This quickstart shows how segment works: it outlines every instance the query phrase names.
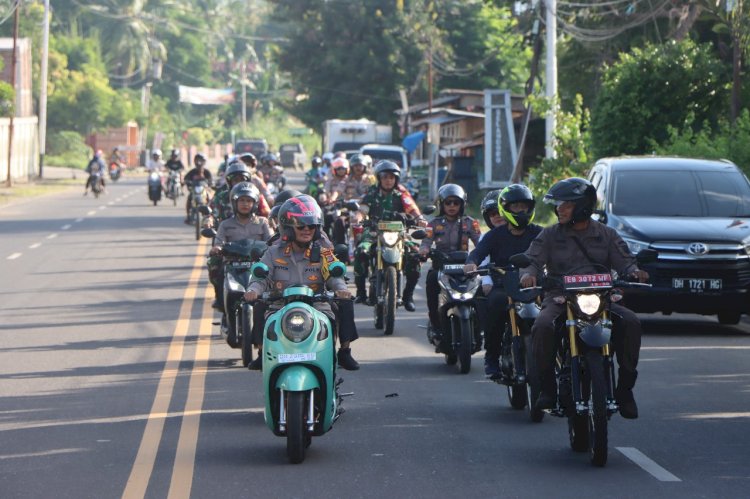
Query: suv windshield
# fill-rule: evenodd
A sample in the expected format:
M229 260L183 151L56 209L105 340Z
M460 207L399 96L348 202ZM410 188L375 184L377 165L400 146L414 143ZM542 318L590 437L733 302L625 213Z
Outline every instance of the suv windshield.
M750 217L750 187L744 175L737 171L695 171L653 170L633 172L616 172L613 180L612 213L623 216L650 216L654 217L667 216L698 217Z
M368 149L363 149L359 152L369 155L373 160L373 164L375 164L381 160L388 160L392 161L402 167L403 157L402 152L394 150Z

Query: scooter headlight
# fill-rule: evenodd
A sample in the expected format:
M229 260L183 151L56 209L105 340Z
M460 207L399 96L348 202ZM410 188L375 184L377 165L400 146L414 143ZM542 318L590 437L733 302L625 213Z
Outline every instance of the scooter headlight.
M294 308L287 312L282 319L281 326L282 331L285 337L294 343L299 343L307 339L313 331L313 320L310 314L302 308Z
M601 305L601 300L599 296L595 294L580 294L576 296L576 302L578 307L582 313L588 316L592 316L596 314L599 310Z
M399 237L399 233L397 232L383 232L382 235L383 241L384 241L386 245L391 246L395 245L398 241Z

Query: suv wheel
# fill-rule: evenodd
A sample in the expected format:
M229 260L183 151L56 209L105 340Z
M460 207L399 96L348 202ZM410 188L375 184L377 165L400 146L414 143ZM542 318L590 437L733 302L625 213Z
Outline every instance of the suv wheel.
M737 311L726 311L717 313L719 323L723 325L735 325L739 323L741 317L741 313Z

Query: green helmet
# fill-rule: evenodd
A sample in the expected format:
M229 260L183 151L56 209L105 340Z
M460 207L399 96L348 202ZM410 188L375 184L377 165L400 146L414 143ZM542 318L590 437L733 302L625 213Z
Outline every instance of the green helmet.
M535 209L535 201L529 188L521 184L511 184L502 190L498 198L498 211L508 222L512 227L520 229L526 228L534 219ZM526 203L528 207L526 211L519 213L514 213L510 211L510 204L519 202Z

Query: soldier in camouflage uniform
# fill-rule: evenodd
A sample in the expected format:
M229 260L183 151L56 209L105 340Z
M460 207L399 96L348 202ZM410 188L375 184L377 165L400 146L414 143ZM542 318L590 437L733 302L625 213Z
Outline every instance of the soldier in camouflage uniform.
M416 219L419 225L427 225L420 211L407 189L399 184L400 174L400 167L391 161L383 160L376 165L375 170L377 184L368 189L361 203L361 210L365 215L369 215L371 224L381 220L395 220ZM370 304L374 304L374 295L367 300L366 283L369 272L369 265L375 234L365 229L362 241L355 252L354 269L358 303L366 301ZM416 309L413 300L413 293L420 274L420 264L417 252L417 244L411 241L406 241L404 248L403 265L406 280L402 296L402 300L405 310L412 312Z

